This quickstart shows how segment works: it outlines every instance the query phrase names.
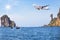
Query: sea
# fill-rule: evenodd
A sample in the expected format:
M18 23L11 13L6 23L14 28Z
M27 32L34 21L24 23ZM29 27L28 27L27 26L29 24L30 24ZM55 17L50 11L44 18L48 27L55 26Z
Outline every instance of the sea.
M52 27L46 26L48 27L44 26L42 27L20 27L20 29L13 28L7 27L0 27L0 40L60 40L60 27L55 27L57 26Z

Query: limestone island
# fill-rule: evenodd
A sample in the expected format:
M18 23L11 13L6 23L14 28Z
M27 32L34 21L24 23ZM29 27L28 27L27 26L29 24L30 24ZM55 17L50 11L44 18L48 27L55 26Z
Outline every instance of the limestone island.
M10 28L16 27L16 23L10 19L7 15L3 15L0 20L1 20L1 26L4 27L12 27Z
M59 11L56 18L55 16L53 19L53 14L50 15L51 19L50 24L49 22L48 26L60 26L60 7L59 9Z

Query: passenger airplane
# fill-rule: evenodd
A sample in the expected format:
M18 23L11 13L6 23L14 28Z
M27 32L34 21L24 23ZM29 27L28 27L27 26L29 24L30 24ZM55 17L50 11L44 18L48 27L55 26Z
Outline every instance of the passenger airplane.
M49 10L48 5L42 6L34 4L33 3L33 7L38 10Z

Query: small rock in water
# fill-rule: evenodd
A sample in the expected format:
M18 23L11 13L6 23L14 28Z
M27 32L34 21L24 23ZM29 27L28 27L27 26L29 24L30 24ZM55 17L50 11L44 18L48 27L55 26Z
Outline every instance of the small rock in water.
M16 29L20 29L20 27L16 27Z

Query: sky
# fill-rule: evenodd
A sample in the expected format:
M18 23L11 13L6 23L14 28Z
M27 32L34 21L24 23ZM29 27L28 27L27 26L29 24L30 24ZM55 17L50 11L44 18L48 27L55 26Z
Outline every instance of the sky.
M15 21L15 22L17 26L28 27L37 27L49 24L49 23L51 19L50 18L50 14L54 14L53 15L55 18L57 14L60 7L60 0L0 0L0 18L2 15L6 15L5 14L9 16L11 20ZM32 4L37 4L42 6L45 5L49 5L48 8L49 6L49 10L36 10L33 6Z

